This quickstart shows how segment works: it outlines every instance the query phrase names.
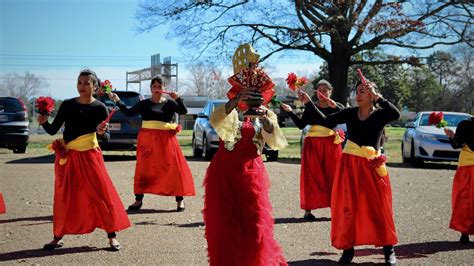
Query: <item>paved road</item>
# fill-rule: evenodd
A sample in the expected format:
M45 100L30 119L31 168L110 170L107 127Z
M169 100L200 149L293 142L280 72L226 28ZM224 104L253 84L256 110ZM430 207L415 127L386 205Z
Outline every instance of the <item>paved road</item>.
M53 165L51 156L32 157L28 155L15 155L6 150L0 150L0 189L6 198L8 213L0 216L0 263L9 264L17 263L38 264L128 264L205 265L207 261L201 210L203 206L203 190L201 185L208 162L188 160L194 175L198 196L186 199L187 208L184 213L175 213L174 197L145 196L144 210L130 215L134 227L119 233L118 237L125 248L119 252L109 252L105 232L98 230L89 235L65 236L65 248L52 252L41 251L42 245L51 239L52 222ZM450 194L454 170L444 165L432 165L424 169L415 169L392 165L389 169L392 179L395 216L400 243L396 248L399 264L474 264L474 244L462 245L457 243L459 234L447 228L450 215ZM318 221L306 222L301 219L303 213L299 208L299 161L279 161L265 164L272 179L271 197L276 222L275 235L283 247L288 262L293 265L333 265L341 252L331 247L329 239L330 221L328 209L315 211ZM135 162L131 157L107 156L106 165L125 205L133 202L132 179ZM381 263L383 259L380 249L369 246L357 248L354 263Z

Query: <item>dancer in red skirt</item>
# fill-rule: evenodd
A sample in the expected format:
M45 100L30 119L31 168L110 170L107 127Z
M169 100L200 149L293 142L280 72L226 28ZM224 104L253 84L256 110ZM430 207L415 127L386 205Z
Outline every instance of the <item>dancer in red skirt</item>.
M109 136L106 123L102 123L108 115L108 111L105 105L92 96L98 85L97 75L92 70L82 70L78 77L77 87L79 97L63 101L54 120L50 125L47 116L39 115L38 120L48 134L54 135L64 123L63 139L56 140L51 147L56 151L55 168L55 183L53 213L54 240L44 246L44 250L51 250L62 246L62 237L67 234L84 234L92 232L97 228L103 229L107 232L111 248L117 251L122 247L116 239L116 232L130 227L130 222L115 188L106 170L101 150L98 144L98 139L108 142Z
M317 122L316 117L311 114L311 109L305 109L301 118L292 112L292 108L288 105L282 103L282 108L287 111L294 122L301 129L305 128L307 125L311 125L305 138L301 158L300 187L300 203L301 209L305 210L304 219L311 221L317 220L310 210L322 208L330 207L332 186L335 172L337 168L342 152L341 143L344 137L337 131L332 130L337 125L321 121ZM333 88L331 84L325 80L320 80L316 86L317 104L318 108L326 115L340 111L344 108L341 104L337 103L330 99ZM306 104L312 104L311 101Z
M474 234L474 118L472 118L463 121L457 126L456 133L445 127L445 132L448 137L453 148L462 148L459 158L457 170L453 180L452 199L452 214L449 227L461 233L460 243L470 243L469 235Z
M138 137L137 150L137 160L134 179L134 184L135 202L129 206L128 210L138 210L142 207L144 194L147 193L166 196L175 196L177 204L177 211L184 211L185 208L184 203L183 196L194 196L195 192L193 176L179 145L176 135L180 128L176 123L172 123L173 117L175 113L182 114L186 114L187 110L182 100L176 92L168 92L164 91L164 84L161 75L152 79L150 86L152 95L151 98L139 102L129 109L114 92L109 95L110 99L116 102L122 112L126 115L134 115L141 114L143 121ZM169 93L172 100L167 100L162 97L163 93Z
M3 197L3 195L0 191L0 214L6 213L6 207Z
M262 106L257 109L253 108L254 113L252 117L247 116L241 121L236 107L249 98L262 98L253 94L257 89L263 96L264 104L269 102L274 93L273 88L274 84L261 68L257 68L258 55L254 53L250 46L246 43L237 50L248 49L238 54L246 56L248 58L234 60L234 70L236 74L228 79L233 87L227 94L230 99L226 104L219 107L212 113L210 121L221 140L218 150L208 168L204 181L205 196L203 214L205 226L205 235L208 246L209 265L286 265L286 261L282 250L274 238L273 233L274 220L272 216L272 207L268 196L269 192L270 181L261 157L262 150L265 143L274 149L280 149L288 144L279 128L276 115ZM243 62L252 66L239 68L235 62Z
M374 83L368 82L367 85L358 84L356 98L358 107L348 108L336 113L325 115L315 106L310 104L305 108L312 108L315 115L329 123L337 124L346 123L349 136L334 180L331 203L331 240L334 247L344 250L339 262L343 264L351 263L354 255L354 246L363 245L383 246L386 264L394 265L396 261L393 245L398 242L393 218L391 184L385 165L385 158L380 153L380 140L385 124L398 119L400 114L397 108L378 93ZM305 103L310 101L309 97L305 92L300 92L299 97Z

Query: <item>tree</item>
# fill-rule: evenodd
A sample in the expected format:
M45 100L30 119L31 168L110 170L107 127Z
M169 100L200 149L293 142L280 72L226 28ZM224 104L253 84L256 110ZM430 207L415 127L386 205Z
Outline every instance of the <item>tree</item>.
M409 98L405 101L410 109L416 111L416 112L430 110L440 110L439 101L439 96L443 89L438 82L436 77L431 71L428 67L423 67L419 68L414 68L409 74L408 81L410 85L410 89Z
M190 72L190 78L185 82L186 92L188 94L192 94L200 96L207 96L211 98L226 98L226 93L230 87L230 86L222 73L214 64L210 62L200 61L189 66L188 69Z
M419 0L415 1L357 0L329 0L317 1L303 0L281 1L267 1L195 0L168 1L142 0L139 5L136 16L140 23L139 31L148 31L158 26L168 23L171 27L168 37L180 38L182 47L190 48L197 57L205 53L224 56L226 60L238 45L244 42L250 42L263 55L261 61L282 51L306 51L323 59L328 65L329 80L335 87L334 96L336 100L345 103L349 92L347 85L349 67L353 65L397 64L406 63L419 66L420 60L414 56L403 57L396 56L380 61L372 61L363 56L365 52L376 48L415 49L430 49L439 45L449 45L463 42L473 47L473 26L472 9L474 4L467 0ZM356 59L355 55L363 55Z
M16 97L22 99L24 103L28 103L30 98L38 96L48 85L48 83L43 77L32 74L26 71L23 75L15 73L9 73L5 74L0 77L0 94L8 96Z

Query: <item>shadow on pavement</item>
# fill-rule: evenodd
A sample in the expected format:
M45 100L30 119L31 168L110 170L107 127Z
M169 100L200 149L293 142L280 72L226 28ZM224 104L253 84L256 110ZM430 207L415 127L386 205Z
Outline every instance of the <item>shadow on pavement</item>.
M278 158L277 162L287 164L300 164L301 162L300 158Z
M45 251L42 249L34 249L18 251L0 254L0 262L7 261L22 260L20 259L35 258L53 256L68 254L81 253L91 252L105 250L110 250L106 248L99 249L95 247L81 246L83 247L66 248L62 248L51 251Z
M178 212L175 210L167 210L149 209L142 209L134 211L128 210L126 210L127 214L129 215L146 214L169 213Z
M385 164L390 167L400 168L404 168L423 169L435 169L452 170L456 170L458 165L445 163L425 162L421 164L422 165L416 167L411 165L412 164L398 163L391 163L389 162Z
M395 246L395 252L398 259L404 259L423 258L428 256L434 254L441 252L445 252L459 250L467 250L474 249L474 243L467 244L463 244L458 242L444 241L433 241L435 242L414 243L402 245ZM366 249L356 250L355 256L369 256L375 254L383 255L381 248L377 249L373 248L371 249Z
M52 215L48 215L48 216L27 217L10 219L8 220L0 220L0 224L9 223L19 222L26 221L53 221L53 217Z
M200 227L204 227L204 222L195 222L197 223L182 224L176 225L179 227L187 228Z
M307 259L309 260L293 261L288 261L288 265L340 265L336 262L338 261L334 261L326 259Z
M287 218L275 218L275 224L279 224L294 223L303 223L320 222L324 222L331 221L331 219L326 217L318 217L313 221L306 220L303 218L289 217Z
M49 154L51 155L46 155L34 157L30 157L26 158L18 159L6 162L6 164L31 164L54 163L55 158L53 154Z

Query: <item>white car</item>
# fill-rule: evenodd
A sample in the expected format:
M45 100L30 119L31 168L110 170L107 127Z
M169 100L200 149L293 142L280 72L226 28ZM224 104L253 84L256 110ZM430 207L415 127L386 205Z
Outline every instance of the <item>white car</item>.
M457 149L453 149L449 142L448 138L445 134L443 128L438 128L434 125L429 125L429 117L432 112L430 111L424 111L416 114L414 121L406 124L406 130L403 136L401 146L401 150L403 162L411 162L413 166L420 166L425 161L457 161L460 151ZM458 124L462 121L471 117L471 115L466 113L450 112L443 112L448 128L455 131Z

